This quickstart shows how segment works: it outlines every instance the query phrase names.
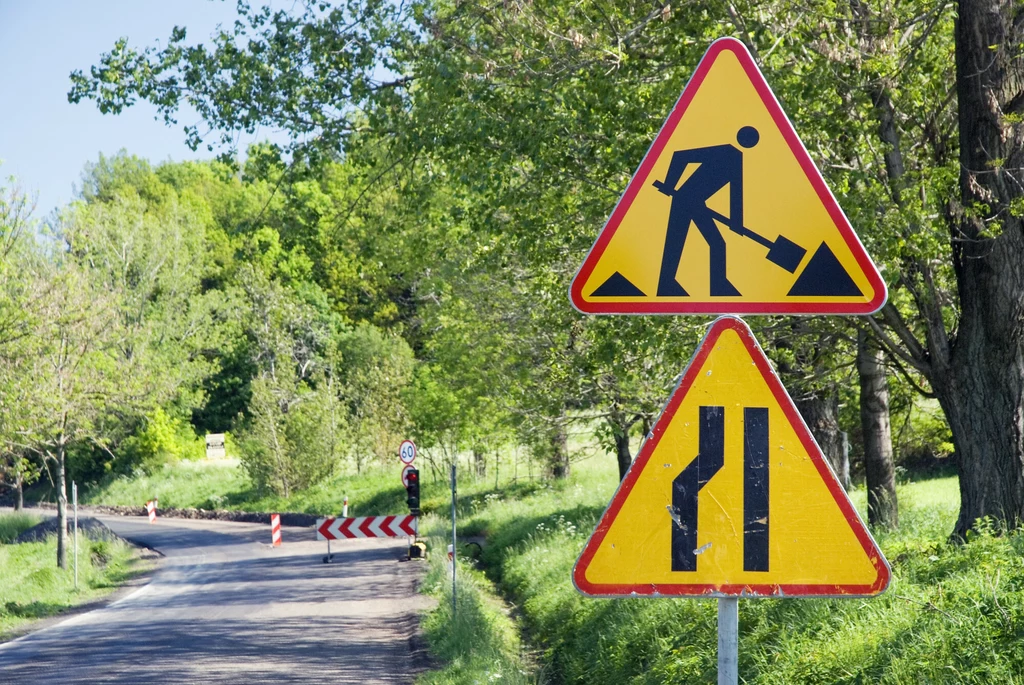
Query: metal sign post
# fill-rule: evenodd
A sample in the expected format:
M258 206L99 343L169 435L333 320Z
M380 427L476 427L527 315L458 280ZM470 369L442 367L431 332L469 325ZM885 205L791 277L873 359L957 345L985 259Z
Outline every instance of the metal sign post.
M453 617L455 616L456 610L456 560L457 556L456 552L457 548L456 533L456 496L457 492L456 483L456 466L454 461L451 466L451 485L452 497L451 512L452 534L452 547L453 551L452 562L452 601Z
M738 597L724 597L718 599L718 685L737 685L738 681Z
M78 521L77 498L77 484L72 481L73 511L74 552L74 584L76 591L78 588Z

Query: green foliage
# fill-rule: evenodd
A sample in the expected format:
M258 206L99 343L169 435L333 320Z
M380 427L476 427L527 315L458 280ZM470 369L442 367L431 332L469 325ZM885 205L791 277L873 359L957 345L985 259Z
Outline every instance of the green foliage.
M123 441L119 454L119 471L126 472L139 468L148 473L167 464L173 464L180 460L197 460L205 457L205 438L196 436L191 426L184 421L170 416L162 409L158 407L147 416L142 430Z
M164 50L133 50L123 38L87 75L78 70L72 76L71 102L96 98L103 113L118 113L142 96L156 106L167 124L175 123L183 84L189 84L187 102L219 130L242 128L251 132L262 126L278 126L281 109L294 113L286 129L297 138L314 138L319 145L294 145L296 156L309 157L322 150L335 150L362 124L359 105L378 92L388 101L390 89L381 86L376 78L378 68L396 69L395 53L416 36L412 27L406 25L399 6L383 0L350 0L333 7L311 0L306 0L288 11L239 5L239 20L206 44L188 45L185 28L175 28ZM203 141L200 124L184 126L189 145L196 150ZM244 79L221 78L226 70L235 68L248 74ZM278 89L281 84L302 85L302 89ZM230 145L233 137L225 132L220 142ZM230 109L223 106L228 99L235 104Z
M336 367L338 371L342 397L348 409L352 455L360 470L371 456L380 463L387 463L396 453L397 447L406 436L406 429L409 422L407 404L409 396L408 392L416 366L412 351L404 338L385 333L372 324L360 323L339 337L337 345L338 360Z
M893 439L896 452L895 460L897 464L910 471L934 469L937 464L945 463L949 464L955 450L950 429L936 401L917 398L906 411L893 417Z
M341 440L340 411L337 398L329 387L291 391L282 389L276 379L258 378L252 383L251 418L239 442L241 463L259 490L270 489L286 498L294 491L305 489L322 481L337 467Z

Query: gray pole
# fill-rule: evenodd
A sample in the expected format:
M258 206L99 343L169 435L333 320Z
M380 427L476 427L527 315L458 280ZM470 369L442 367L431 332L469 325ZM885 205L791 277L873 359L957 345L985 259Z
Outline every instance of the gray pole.
M74 533L74 563L75 589L78 590L78 552L77 499L77 484L72 481L73 509L73 515L74 525L73 529Z
M718 685L736 685L738 681L738 597L724 597L718 599Z
M452 533L452 599L453 617L455 616L456 610L456 561L457 557L456 534L456 495L457 491L456 486L456 466L454 461L451 466L451 480L452 500L451 511Z

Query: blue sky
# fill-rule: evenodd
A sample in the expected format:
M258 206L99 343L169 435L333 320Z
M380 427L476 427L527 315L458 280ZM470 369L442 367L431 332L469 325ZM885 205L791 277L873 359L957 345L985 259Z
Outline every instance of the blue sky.
M54 208L71 200L85 163L96 160L99 154L112 155L122 148L154 162L210 157L210 153L202 149L195 154L186 147L181 127L198 119L193 113L179 117L180 126L168 127L160 120L154 120L155 108L141 102L117 115L101 115L93 102L69 105L66 95L70 85L68 76L73 69L86 70L121 37L127 37L131 46L142 47L165 42L175 24L187 27L190 43L207 39L220 23L228 27L236 16L234 0L104 0L97 2L62 0L0 0L0 161L0 178L15 176L24 191L38 194L37 217L44 218Z

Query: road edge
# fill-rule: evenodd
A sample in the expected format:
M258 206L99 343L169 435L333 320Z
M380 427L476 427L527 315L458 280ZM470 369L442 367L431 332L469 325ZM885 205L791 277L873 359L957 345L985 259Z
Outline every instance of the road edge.
M0 635L0 649L25 637L58 625L87 613L107 607L145 588L160 569L163 554L156 550L126 539L124 541L138 550L140 560L147 566L136 575L131 577L108 594L85 603L72 606L57 614L29 621L4 635Z

